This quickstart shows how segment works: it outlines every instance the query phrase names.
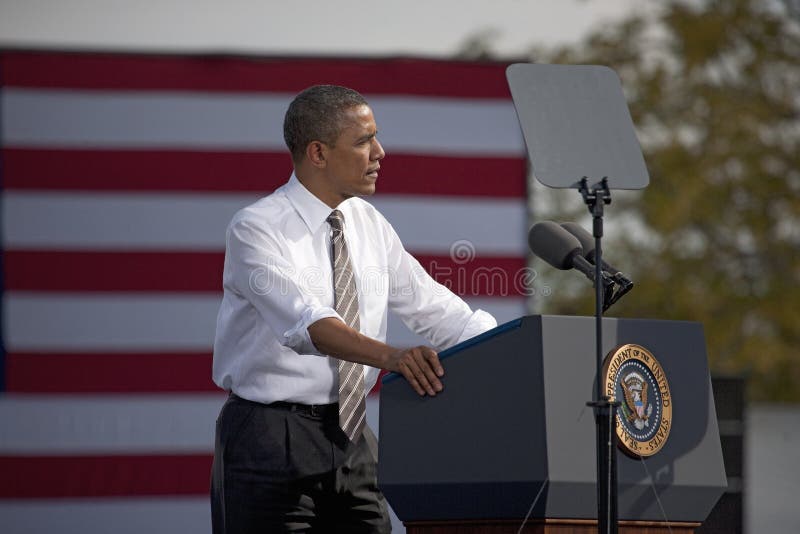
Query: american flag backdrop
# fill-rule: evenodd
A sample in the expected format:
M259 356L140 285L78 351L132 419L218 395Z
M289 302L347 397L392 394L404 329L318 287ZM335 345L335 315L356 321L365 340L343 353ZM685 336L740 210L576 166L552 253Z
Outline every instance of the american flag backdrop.
M221 287L225 229L234 212L286 182L292 165L282 140L282 117L292 96L310 84L335 83L357 88L371 102L386 153L373 202L394 226L407 247L435 277L502 322L526 313L519 273L526 266L526 171L524 146L501 64L407 59L260 58L11 51L0 51L3 287L0 416L0 533L209 533L208 492L214 423L225 395L210 381L211 351ZM402 346L416 341L398 320L389 320L389 342ZM376 428L377 395L370 396L370 423Z

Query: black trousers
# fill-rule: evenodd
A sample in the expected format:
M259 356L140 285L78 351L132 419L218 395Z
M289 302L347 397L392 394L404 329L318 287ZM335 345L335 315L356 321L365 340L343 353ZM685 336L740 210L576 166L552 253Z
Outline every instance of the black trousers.
M239 534L283 532L366 533L387 533L391 531L386 502L377 485L377 441L368 426L355 444L350 441L338 426L338 405L308 406L279 403L267 405L250 401L231 395L223 407L217 421L214 460L212 470L211 493L213 534Z

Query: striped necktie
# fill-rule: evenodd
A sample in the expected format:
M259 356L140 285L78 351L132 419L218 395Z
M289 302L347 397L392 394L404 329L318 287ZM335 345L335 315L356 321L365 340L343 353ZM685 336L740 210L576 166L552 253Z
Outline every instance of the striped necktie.
M333 276L335 293L335 310L348 326L358 331L360 327L358 297L347 246L343 232L344 215L338 210L334 210L327 220L332 229ZM339 359L338 369L339 379L339 420L340 426L350 440L356 442L364 427L366 412L363 373L363 365Z

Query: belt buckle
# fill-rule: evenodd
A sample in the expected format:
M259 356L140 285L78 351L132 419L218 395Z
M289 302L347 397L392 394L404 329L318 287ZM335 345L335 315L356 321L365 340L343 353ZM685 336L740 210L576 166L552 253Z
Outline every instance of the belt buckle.
M310 404L310 412L309 410L310 415L314 417L318 417L322 415L321 412L320 407L321 406L312 404L311 406Z

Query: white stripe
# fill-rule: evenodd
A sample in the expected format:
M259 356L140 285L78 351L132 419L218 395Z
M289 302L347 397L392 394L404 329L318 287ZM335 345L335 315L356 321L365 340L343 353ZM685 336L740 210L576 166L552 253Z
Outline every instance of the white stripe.
M8 350L125 350L192 350L211 351L221 296L182 294L163 295L155 294L42 294L22 292L5 292L6 315L5 341Z
M124 293L92 294L53 294L15 291L5 293L5 348L10 351L77 351L86 350L137 351L184 350L211 351L217 315L221 297L216 295ZM466 299L473 309L480 308L494 315L500 323L525 314L525 298L493 298L481 297ZM389 342L401 346L417 345L419 339L408 331L399 319L390 315L387 336Z
M217 394L191 395L35 395L8 395L0 399L0 455L132 454L183 453L200 454L213 452L214 424L225 398L223 392ZM378 396L368 396L367 400L368 423L377 433L378 427Z
M371 202L382 213L395 229L403 242L406 249L418 252L447 253L454 244L469 241L477 254L502 254L524 256L528 253L527 239L528 229L526 201L515 199L491 199L487 198L469 199L439 198L408 196L375 197Z
M43 147L162 148L168 147L210 149L284 150L282 131L283 117L291 95L269 93L257 94L205 93L154 91L103 91L9 88L4 90L0 102L3 108L2 137L7 146ZM453 153L523 156L526 152L511 99L456 99L452 98L368 96L381 132L381 141L389 153L393 150L432 154Z
M10 395L0 400L0 453L7 455L21 454L32 455L38 454L167 453L213 453L214 425L225 398L224 392L199 395L81 395L49 396Z
M342 238L340 237L334 237L334 246L337 250L337 253L333 263L335 267L340 267L339 263L342 257L345 248L341 246Z
M471 297L465 299L473 310L481 309L493 315L499 325L527 314L527 303L524 297L513 298ZM422 337L410 332L400 320L395 317L390 316L387 328L387 342L398 347L409 347L419 345L428 345L427 341Z
M150 195L129 193L121 194L75 194L7 192L3 196L5 248L39 248L104 250L131 249L224 250L226 227L236 211L258 199L259 195L203 195L169 194Z
M355 328L357 321L360 326L360 318L358 314L358 304L356 301L357 294L354 290L349 296L347 303L343 306L336 306L337 308L341 308L342 311L337 311L348 326ZM352 273L350 278L353 278Z
M334 284L336 288L337 293L341 296L345 296L345 294L349 288L352 281L355 275L352 270L348 268L346 272L342 267L344 266L338 266L337 276ZM354 291L351 295L351 297L355 297L356 293ZM348 276L346 280L343 278L346 273ZM352 289L355 289L354 284Z
M217 394L191 395L112 395L26 396L10 395L0 400L0 454L4 455L138 453L208 453L213 451L214 423L225 398L223 392ZM370 425L377 429L377 418L370 418ZM378 400L369 397L368 404Z
M451 153L498 155L525 157L526 150L515 109L511 100L457 99L414 97L401 98L381 97L371 97L369 101L374 110L377 123L380 129L380 139L389 154L394 150L439 155L444 152Z
M365 394L362 387L360 393L357 387L350 390L344 401L340 400L340 411L339 409L340 416L344 413L350 413L342 426L344 430L354 414L354 410L363 399ZM356 395L355 404L351 404L350 402L354 395Z
M348 413L349 409L349 415L343 423L340 423L340 427L349 437L352 429L349 425L351 420L356 413L357 412L351 408L353 407L348 407L348 409L340 412L340 417L342 413ZM360 420L365 414L362 413L359 419Z
M352 439L355 437L356 431L362 424L366 416L365 412L359 412L359 418L354 424L350 425L350 418L357 413L356 412L352 412L350 417L344 425L342 425L342 428L348 436Z
M89 533L116 534L211 534L211 517L208 497L189 497L170 496L153 498L73 499L29 500L16 500L0 501L3 534L85 534Z
M355 371L358 369L360 374L359 379L363 382L363 367L359 364L354 363L350 362L341 361L339 368L339 389L338 389L340 396L343 391L343 387L347 386ZM347 373L342 381L341 370L347 368Z
M282 122L276 120L284 114L290 99L283 95L262 96L255 94L217 95L182 92L174 92L63 90L9 88L3 91L2 104L5 112L2 135L7 146L119 147L154 148L178 147L263 149L269 147L282 147Z
M259 195L181 194L130 194L50 193L14 191L3 194L3 231L6 248L20 249L99 250L150 249L157 250L224 250L225 228L236 211L258 199ZM466 240L473 244L477 254L507 254L524 256L526 252L527 219L525 202L517 199L453 198L435 199L419 196L377 196L369 200L392 224L408 250L448 254L450 246L457 241Z

